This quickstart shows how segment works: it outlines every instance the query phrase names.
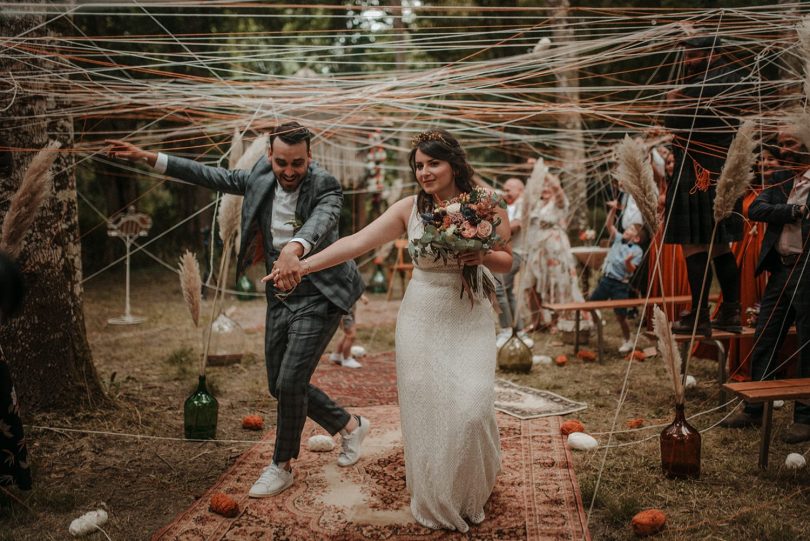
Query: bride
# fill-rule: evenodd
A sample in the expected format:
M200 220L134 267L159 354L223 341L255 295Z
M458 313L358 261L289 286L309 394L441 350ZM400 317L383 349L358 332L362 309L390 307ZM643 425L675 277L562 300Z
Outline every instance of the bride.
M494 407L494 379L496 356L494 315L489 301L479 294L472 307L469 299L460 297L462 265L482 265L495 273L509 272L512 262L511 250L506 242L499 250L487 252L466 252L445 263L432 257L415 257L415 269L399 310L396 333L397 380L406 468L406 483L411 496L411 511L417 521L428 528L467 531L470 523L479 525L484 519L484 506L492 492L500 465L500 447ZM458 141L446 130L431 130L416 136L409 158L411 168L421 189L418 195L404 198L393 205L381 216L358 233L344 238L301 262L300 272L285 273L275 270L265 278L285 290L295 286L302 276L359 256L406 233L410 240L421 237L423 230L420 214L432 212L435 204L472 190L472 170ZM509 241L510 229L505 209L497 208L501 221L496 231L504 241Z

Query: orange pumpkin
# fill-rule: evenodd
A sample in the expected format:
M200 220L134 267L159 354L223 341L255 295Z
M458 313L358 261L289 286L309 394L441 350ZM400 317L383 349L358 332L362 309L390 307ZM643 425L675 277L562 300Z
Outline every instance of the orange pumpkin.
M575 432L584 432L584 425L578 420L569 420L562 423L560 427L560 432L564 435L568 435Z
M226 494L222 493L216 493L211 498L209 506L209 511L213 512L228 518L235 518L239 513L238 503L232 498Z
M591 350L587 349L582 349L577 352L577 357L586 362L593 362L597 360L597 354Z
M644 426L645 420L642 418L634 418L636 419L631 419L627 421L627 427L631 429L635 429L640 428Z
M566 355L558 355L555 359L555 364L559 366L564 366L568 361L568 359Z
M263 430L263 417L256 415L249 415L244 417L242 421L242 428L252 430Z
M633 517L631 524L634 533L638 536L642 537L656 534L665 527L666 520L666 516L661 510L655 509L649 509L640 512Z
M646 357L646 356L643 351L639 350L633 350L632 352L627 355L626 359L629 360L634 360L640 362L641 362L645 361Z

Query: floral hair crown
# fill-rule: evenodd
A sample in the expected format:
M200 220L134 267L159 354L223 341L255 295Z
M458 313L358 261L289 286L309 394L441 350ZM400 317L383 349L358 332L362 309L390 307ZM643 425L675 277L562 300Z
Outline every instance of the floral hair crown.
M437 141L442 143L447 146L452 146L444 137L439 131L435 130L430 130L428 131L424 131L413 137L411 143L413 149L426 142Z

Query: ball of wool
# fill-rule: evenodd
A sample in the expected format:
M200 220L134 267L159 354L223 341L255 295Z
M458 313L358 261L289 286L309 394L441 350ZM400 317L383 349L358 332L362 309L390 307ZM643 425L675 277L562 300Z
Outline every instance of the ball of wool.
M352 357L357 358L363 357L367 354L367 350L362 346L356 345L351 347L350 352Z
M106 523L108 519L108 515L106 511L102 509L98 509L87 513L72 521L69 527L69 533L75 537L88 535L89 534L98 531L99 527Z
M666 523L666 516L661 510L655 509L647 509L636 514L631 521L631 525L634 533L640 537L652 535L662 530Z
M217 493L212 496L209 505L209 511L210 511L228 518L235 518L239 513L238 503L233 498L226 494L222 493Z
M628 354L626 358L628 360L634 360L640 362L644 362L647 356L643 351L639 350L634 350Z
M554 360L555 364L559 366L564 366L568 361L568 359L566 355L558 355Z
M324 435L315 435L310 437L308 441L308 447L310 451L319 452L327 452L333 450L335 447L335 443L334 439L328 436Z
M590 435L580 432L576 432L569 434L567 442L570 448L577 450L590 450L595 449L598 445L598 441Z
M689 389L696 388L697 386L697 381L695 377L690 375L687 375L684 383L684 387L685 389Z
M548 366L552 364L552 357L545 355L534 355L532 359L533 364L538 365L544 366Z
M584 432L584 425L578 420L574 419L563 422L560 427L561 434L566 435L576 432Z
M797 470L806 467L806 460L803 455L796 453L791 453L787 455L785 462L785 466L789 469Z
M242 421L242 428L252 430L261 430L263 427L263 417L256 415L249 415L244 417Z
M597 357L596 353L591 350L587 349L582 349L577 352L577 357L586 362L592 362L596 361Z
M637 429L643 427L644 425L645 420L642 418L634 418L636 419L631 419L627 421L627 427L631 429Z

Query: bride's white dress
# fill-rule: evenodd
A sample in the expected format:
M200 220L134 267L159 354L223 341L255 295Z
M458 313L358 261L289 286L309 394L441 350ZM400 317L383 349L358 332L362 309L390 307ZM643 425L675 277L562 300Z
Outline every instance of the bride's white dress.
M464 532L469 528L467 521L476 525L484 520L484 507L493 489L500 466L500 444L494 406L494 382L496 362L495 327L493 310L488 300L480 297L472 308L468 297L460 298L461 271L455 261L434 262L432 258L416 258L414 271L401 305L396 328L397 382L405 453L406 481L411 497L411 511L418 522L426 527L453 529ZM423 228L414 206L408 225L408 239L421 237Z

